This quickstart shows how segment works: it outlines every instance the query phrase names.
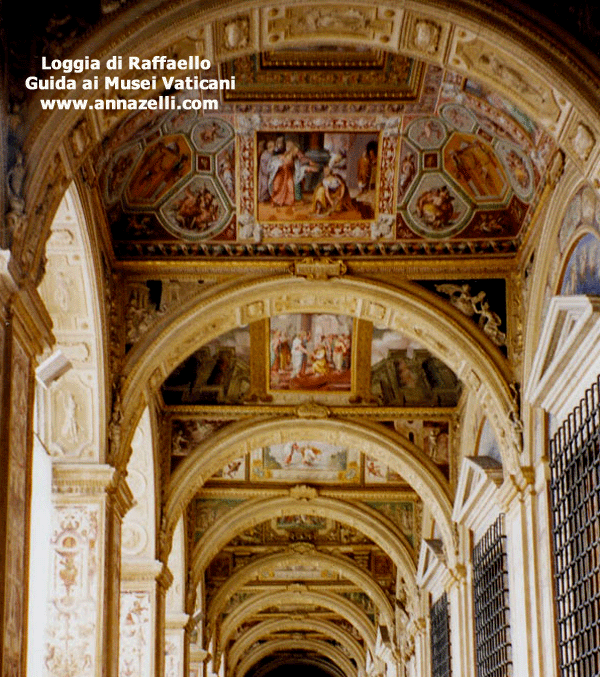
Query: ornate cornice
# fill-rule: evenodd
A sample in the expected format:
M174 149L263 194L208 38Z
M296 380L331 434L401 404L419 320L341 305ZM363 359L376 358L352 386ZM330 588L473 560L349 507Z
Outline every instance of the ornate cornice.
M117 472L114 467L107 465L64 463L55 463L52 469L53 473L52 484L53 493L74 496L101 496L106 494L114 481Z

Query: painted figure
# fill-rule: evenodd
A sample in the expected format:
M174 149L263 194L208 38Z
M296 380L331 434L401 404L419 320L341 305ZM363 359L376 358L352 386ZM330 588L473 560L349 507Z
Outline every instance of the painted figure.
M309 333L302 331L294 337L291 348L292 370L291 378L292 378L305 373L306 369L308 353L307 346L310 337Z
M454 199L445 185L437 188L432 188L423 192L418 198L416 205L417 216L425 223L432 228L439 229L449 225L454 217L454 211L452 203Z
M353 209L354 204L345 181L339 175L332 173L331 167L327 166L323 170L324 175L322 180L315 190L313 195L312 210L315 214L322 215L327 215Z
M269 167L274 153L275 145L274 141L271 140L266 143L266 147L259 155L259 166L258 189L258 198L259 202L267 202L270 200L269 185Z

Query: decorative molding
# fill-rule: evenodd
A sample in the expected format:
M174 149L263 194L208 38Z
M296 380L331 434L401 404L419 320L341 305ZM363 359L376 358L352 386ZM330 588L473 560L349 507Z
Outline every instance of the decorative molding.
M451 578L451 575L447 567L446 558L442 541L438 539L423 539L421 542L417 572L417 585L424 588L431 593L435 601L444 591Z
M163 569L163 563L158 560L139 559L124 557L121 562L121 580L127 589L132 589L131 584L135 585L141 582L155 582Z
M94 496L99 496L107 492L118 474L116 469L109 465L62 463L53 465L52 489L53 493L83 496L89 495Z
M296 408L294 413L296 417L303 419L325 419L331 417L331 409L324 405L317 403L313 399L303 403Z
M294 262L290 265L289 269L292 274L298 277L304 277L310 280L326 280L330 278L335 278L343 276L347 271L347 267L343 261L326 258L307 257L299 261Z
M318 497L318 491L315 487L311 487L307 485L297 485L290 488L289 492L290 498L300 501L305 501L307 502Z

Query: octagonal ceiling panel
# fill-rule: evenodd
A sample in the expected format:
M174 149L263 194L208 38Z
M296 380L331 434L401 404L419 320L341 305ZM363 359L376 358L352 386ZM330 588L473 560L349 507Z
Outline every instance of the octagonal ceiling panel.
M472 200L477 203L496 202L502 202L507 198L509 185L501 162L492 146L483 139L475 135L455 132L444 146L443 157L445 170Z
M197 151L204 153L214 153L224 147L230 141L234 138L234 131L230 124L218 118L212 117L206 117L196 124L191 133L191 139Z
M157 206L163 197L185 177L189 174L192 168L192 151L186 139L181 135L172 135L160 138L148 146L138 161L127 182L127 186L125 190L125 200L129 206L136 207Z
M445 238L459 232L466 224L472 212L472 208L463 195L448 182L442 173L435 172L424 175L417 184L409 200L405 213L408 224L416 233L425 237L436 238Z
M432 117L420 118L410 125L407 131L408 138L421 150L437 149L441 147L447 135L446 129L443 123L436 118Z
M206 177L196 176L183 186L175 193L160 207L159 214L160 219L165 228L174 234L187 240L201 239L217 234L225 227L232 215L232 209L213 177Z

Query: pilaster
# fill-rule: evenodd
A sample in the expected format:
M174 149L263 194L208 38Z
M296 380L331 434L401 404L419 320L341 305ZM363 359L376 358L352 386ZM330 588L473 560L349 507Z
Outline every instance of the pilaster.
M127 674L133 677L143 677L155 674L156 614L157 576L162 572L162 562L145 559L136 561L123 560L121 568L120 615L119 675Z
M446 587L450 612L451 664L453 677L470 677L476 674L475 664L472 587L472 574L470 565L458 564L451 572L451 577Z
M26 673L29 546L30 493L32 465L35 356L52 343L51 321L34 287L29 285L20 285L9 272L10 254L5 250L0 250L0 377L2 385L0 389L0 436L3 441L0 457L0 519L0 569L3 573L0 588L0 674L21 677Z
M185 658L186 628L189 617L187 614L169 614L166 619L165 624L165 677L183 677L187 674L184 670L185 666Z
M120 554L121 519L132 503L131 493L122 475L109 465L75 464L60 464L53 467L53 518L51 576L51 598L48 605L48 655L46 659L48 674L55 674L68 669L79 677L118 677Z

